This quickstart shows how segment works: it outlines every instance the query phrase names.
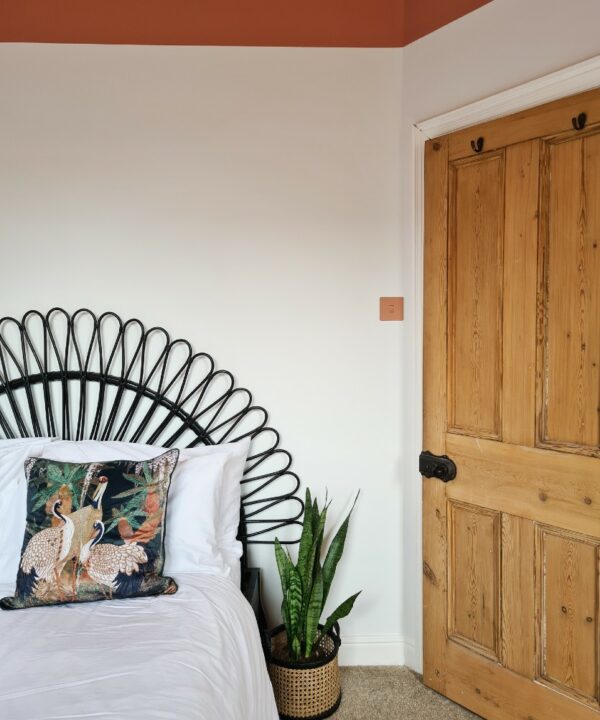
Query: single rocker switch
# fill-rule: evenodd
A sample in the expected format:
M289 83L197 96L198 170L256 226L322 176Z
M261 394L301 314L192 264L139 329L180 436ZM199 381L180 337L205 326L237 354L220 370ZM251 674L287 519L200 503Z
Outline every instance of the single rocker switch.
M380 297L380 321L402 321L404 318L404 297Z

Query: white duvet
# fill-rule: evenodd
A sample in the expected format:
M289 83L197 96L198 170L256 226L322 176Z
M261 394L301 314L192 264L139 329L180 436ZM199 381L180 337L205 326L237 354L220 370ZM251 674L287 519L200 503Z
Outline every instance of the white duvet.
M258 630L252 610L230 578L189 574L175 576L180 588L176 595L0 612L0 719L8 720L278 720L272 689L261 650ZM11 588L0 586L1 595L10 594Z

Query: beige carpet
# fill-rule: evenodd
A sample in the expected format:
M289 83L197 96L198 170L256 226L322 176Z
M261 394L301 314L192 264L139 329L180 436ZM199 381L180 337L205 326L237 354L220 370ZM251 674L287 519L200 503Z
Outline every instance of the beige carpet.
M345 667L341 669L343 694L341 706L337 712L331 717L335 720L472 720L478 717L425 687L414 673L403 667Z

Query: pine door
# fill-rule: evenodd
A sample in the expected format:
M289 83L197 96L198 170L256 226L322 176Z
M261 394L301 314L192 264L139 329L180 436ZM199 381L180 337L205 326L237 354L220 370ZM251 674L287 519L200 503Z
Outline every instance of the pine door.
M455 480L423 479L424 531L424 678L427 685L486 718L501 720L600 720L600 591L600 91L593 91L427 142L425 168L425 251L424 448L438 455L447 454L457 466Z

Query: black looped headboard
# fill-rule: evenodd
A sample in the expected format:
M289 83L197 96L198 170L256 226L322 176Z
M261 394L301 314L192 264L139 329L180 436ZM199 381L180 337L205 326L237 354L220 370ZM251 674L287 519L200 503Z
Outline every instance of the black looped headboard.
M52 436L67 439L119 440L178 448L238 441L249 436L253 440L243 480L240 537L246 543L272 543L276 533L288 542L296 542L303 504L297 493L301 481L291 469L292 455L279 447L279 434L269 426L265 408L253 405L250 391L236 386L232 373L216 369L210 354L194 353L188 340L171 340L167 331L159 327L146 328L137 318L123 321L115 312L106 312L98 316L84 308L71 314L57 307L45 314L29 310L21 320L8 317L0 319L0 437Z

